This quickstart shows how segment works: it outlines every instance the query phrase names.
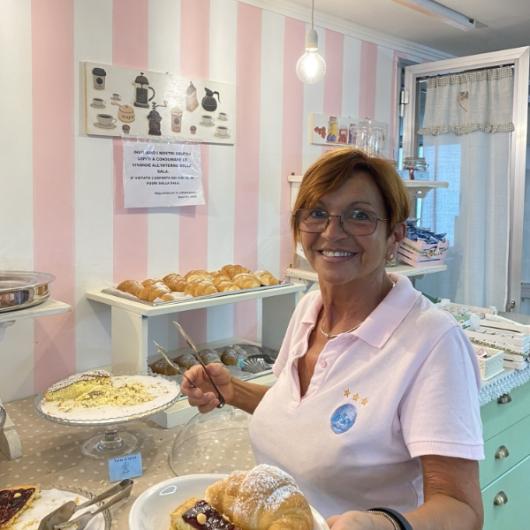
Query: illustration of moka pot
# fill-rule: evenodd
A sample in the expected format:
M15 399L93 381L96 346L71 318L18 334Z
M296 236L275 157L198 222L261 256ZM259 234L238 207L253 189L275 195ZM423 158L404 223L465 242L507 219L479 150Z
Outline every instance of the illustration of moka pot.
M153 87L149 86L149 82L147 78L143 75L142 71L139 76L137 76L133 84L135 87L135 97L134 106L144 108L149 108L149 102L155 97L156 93ZM151 97L149 97L149 91L153 92L152 93Z
M205 87L205 95L202 99L201 104L204 109L209 112L212 112L216 110L218 102L220 102L220 96L218 91L213 91ZM217 95L217 102L214 96Z

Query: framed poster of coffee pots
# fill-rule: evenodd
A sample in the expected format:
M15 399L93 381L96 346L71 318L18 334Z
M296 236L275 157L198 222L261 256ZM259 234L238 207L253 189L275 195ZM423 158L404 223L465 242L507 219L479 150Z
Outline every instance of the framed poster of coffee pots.
M234 85L203 79L181 77L173 74L127 68L99 63L85 62L80 65L85 76L83 109L85 120L85 132L89 135L116 137L155 138L202 143L234 144L235 132L235 89Z

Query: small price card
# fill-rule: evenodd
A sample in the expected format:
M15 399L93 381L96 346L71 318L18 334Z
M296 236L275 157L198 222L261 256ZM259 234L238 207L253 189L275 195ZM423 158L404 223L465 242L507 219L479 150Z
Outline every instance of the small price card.
M141 453L133 453L135 454L126 455L112 458L108 460L108 469L110 482L114 482L129 478L141 477L143 473Z

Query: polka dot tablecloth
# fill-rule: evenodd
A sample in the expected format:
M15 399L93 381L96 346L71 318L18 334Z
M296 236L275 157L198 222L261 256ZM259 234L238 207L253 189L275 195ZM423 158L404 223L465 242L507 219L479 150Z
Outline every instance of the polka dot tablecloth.
M0 452L0 486L7 487L19 484L36 483L43 489L53 487L63 489L83 490L98 493L109 487L107 461L83 456L80 446L89 438L103 429L101 428L70 427L51 422L39 416L34 409L33 398L7 403L6 410L15 424L22 443L23 455L20 459L9 461ZM136 479L131 498L111 508L112 528L126 530L128 526L128 513L135 499L150 486L175 476L169 465L169 457L175 437L183 427L164 429L149 420L121 424L120 429L134 433L139 439L143 463L144 475ZM195 467L192 458L184 468L189 473L205 472L198 463ZM233 459L238 453L228 455L230 448L223 448L223 459Z

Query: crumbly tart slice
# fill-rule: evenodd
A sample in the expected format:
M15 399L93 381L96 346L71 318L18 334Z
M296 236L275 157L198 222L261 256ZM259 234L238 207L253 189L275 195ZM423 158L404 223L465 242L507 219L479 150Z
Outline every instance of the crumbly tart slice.
M0 490L0 530L7 530L13 528L16 520L34 501L40 495L40 487L37 485L21 485L11 488L5 488Z
M111 386L111 374L104 370L93 370L76 374L54 384L45 393L43 398L47 401L64 401L74 399L96 387L107 386Z

